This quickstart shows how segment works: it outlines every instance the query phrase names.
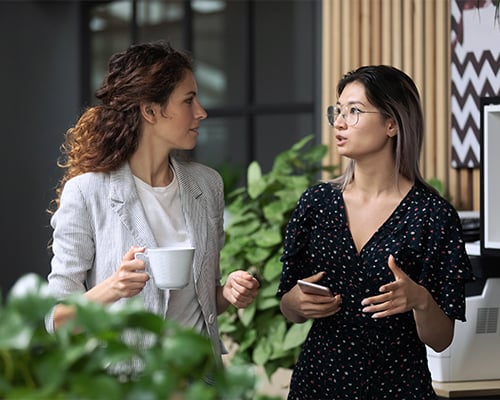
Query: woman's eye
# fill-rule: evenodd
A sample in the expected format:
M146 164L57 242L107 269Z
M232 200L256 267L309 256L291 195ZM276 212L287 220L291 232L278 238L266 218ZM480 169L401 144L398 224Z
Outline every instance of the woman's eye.
M358 114L360 113L360 109L356 107L352 107L349 109L349 113L352 114Z
M187 105L188 104L192 104L193 102L193 98L190 98L186 100Z

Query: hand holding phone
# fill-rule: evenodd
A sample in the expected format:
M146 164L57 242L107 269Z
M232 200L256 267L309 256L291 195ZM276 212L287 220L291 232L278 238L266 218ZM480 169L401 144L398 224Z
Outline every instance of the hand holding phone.
M305 293L309 294L327 296L333 296L329 288L328 287L313 283L302 280L298 280L297 283L298 284L300 289Z

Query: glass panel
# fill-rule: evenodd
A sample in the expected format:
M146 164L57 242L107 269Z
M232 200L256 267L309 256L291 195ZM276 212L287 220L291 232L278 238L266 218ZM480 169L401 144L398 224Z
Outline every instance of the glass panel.
M314 84L313 80L314 50L314 11L315 1L293 0L285 1L269 0L269 1L255 1L255 34L256 38L255 47L255 66L256 70L255 79L255 91L257 104L266 104L300 102L312 102Z
M173 46L179 49L184 49L183 30L185 14L184 9L184 0L138 0L137 6L138 42L143 42L159 40L167 40L171 42Z
M127 0L123 1L116 1L90 8L90 18L89 25L91 41L90 46L90 74L91 80L90 85L91 97L91 101L95 103L94 93L101 84L108 65L109 58L115 53L126 49L130 44L131 38L130 34L131 30L132 2Z
M195 60L201 102L207 108L223 107L229 105L241 105L245 103L245 87L247 70L245 60L245 49L247 45L244 40L245 26L247 21L246 14L246 5L245 1L195 0L192 2L193 20L193 52Z
M295 114L281 114L260 116L256 118L256 141L255 145L256 151L256 158L261 166L264 173L267 173L272 167L276 156L283 151L288 149L294 144L304 137L313 133L313 116L309 113Z
M247 147L244 138L246 134L245 122L243 118L210 118L201 122L198 143L194 153L194 158L198 161L217 169L223 176L225 182L229 182L229 186L242 182L245 174L247 164L246 159Z

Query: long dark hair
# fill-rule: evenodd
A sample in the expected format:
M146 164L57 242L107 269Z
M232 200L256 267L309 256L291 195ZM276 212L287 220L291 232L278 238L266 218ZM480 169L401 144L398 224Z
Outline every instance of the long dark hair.
M400 174L411 181L418 181L428 186L420 173L419 161L422 148L425 128L422 107L419 92L413 80L404 72L394 67L385 65L373 65L361 67L344 75L337 84L337 95L341 95L347 84L354 82L359 82L364 86L367 100L378 109L385 118L392 118L396 123L399 130L394 141L395 177ZM354 178L354 161L351 160L343 175L335 181L345 188Z

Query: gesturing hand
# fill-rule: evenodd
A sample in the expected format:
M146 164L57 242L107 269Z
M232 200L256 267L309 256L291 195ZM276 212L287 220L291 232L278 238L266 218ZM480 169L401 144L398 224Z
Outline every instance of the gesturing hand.
M421 309L426 306L423 303L427 297L426 294L427 290L422 286L413 281L407 274L398 267L393 256L389 255L388 265L394 275L395 280L380 287L379 291L381 294L363 299L361 303L364 307L362 312L373 313L372 318L381 318L409 311L415 309Z
M260 284L251 274L245 271L240 270L230 273L223 288L223 297L231 304L238 308L245 308L249 306L257 295Z

